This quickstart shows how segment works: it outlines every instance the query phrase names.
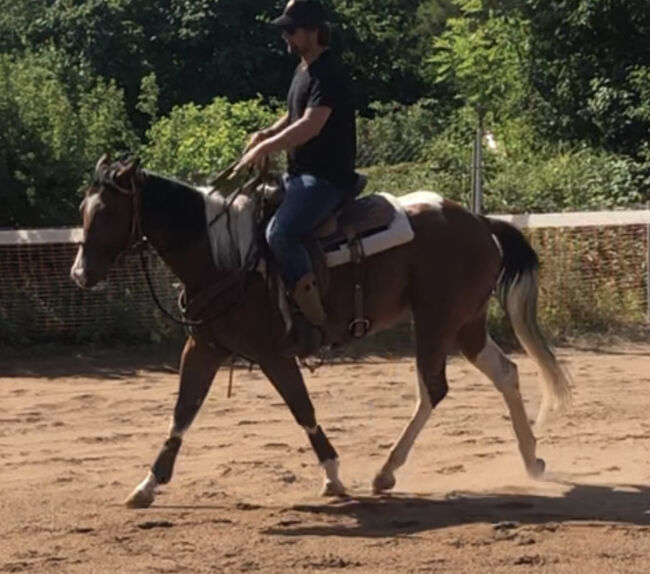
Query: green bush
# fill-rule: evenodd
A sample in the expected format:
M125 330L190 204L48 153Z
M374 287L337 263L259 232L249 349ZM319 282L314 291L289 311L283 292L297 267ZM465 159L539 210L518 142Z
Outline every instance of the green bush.
M357 123L357 164L362 167L381 165L392 165L403 162L417 162L425 159L427 147L435 133L440 132L443 119L436 108L436 102L429 100L422 100L408 107L395 102L385 104L375 103L370 106L374 116L369 118L359 117Z
M121 92L114 83L75 76L74 70L66 69L66 77L61 79L62 69L57 68L57 53L48 52L40 55L28 54L18 59L0 54L0 197L3 207L0 213L0 227L22 227L68 225L78 222L77 207L79 192L85 178L101 152L117 148L124 149L138 144L128 122Z
M223 98L216 98L212 104L202 107L191 104L174 108L169 115L158 120L147 133L148 143L142 153L146 166L153 170L197 183L202 182L215 172L224 168L240 155L249 134L272 123L277 119L278 114L258 100L254 100L231 103Z
M627 157L586 148L542 154L525 154L521 157L501 156L488 154L485 187L485 205L488 212L544 212L578 210L612 209L635 205L642 201L647 184L644 179L642 166Z

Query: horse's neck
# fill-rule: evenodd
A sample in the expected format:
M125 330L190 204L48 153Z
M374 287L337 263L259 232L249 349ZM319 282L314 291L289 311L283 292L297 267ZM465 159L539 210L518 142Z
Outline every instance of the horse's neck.
M170 269L186 287L199 285L212 275L215 270L211 258L206 232L204 201L200 193L187 185L152 174L147 174L146 182L142 190L142 199L141 214L143 231L147 239Z
M143 230L148 239L172 271L188 288L192 285L201 286L243 266L253 246L255 236L254 227L254 204L247 198L241 195L231 206L219 195L209 195L206 190L198 190L176 181L149 174L142 192L142 204Z

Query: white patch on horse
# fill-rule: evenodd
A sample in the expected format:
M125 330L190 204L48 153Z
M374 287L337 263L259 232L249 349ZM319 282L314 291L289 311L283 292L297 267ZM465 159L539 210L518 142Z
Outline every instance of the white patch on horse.
M180 429L175 426L174 418L172 418L172 420L170 424L170 427L168 432L169 438L175 438L182 439L187 429L186 428Z
M71 277L77 285L77 286L82 287L85 285L85 273L83 263L83 247L79 246L76 257L71 270Z
M339 477L339 463L338 459L331 459L321 463L326 475L322 492L323 495L328 496L344 496L346 492L345 487Z
M317 434L319 429L319 427L317 423L314 427L309 427L305 426L303 427L307 433L311 436L313 436Z
M405 463L414 443L430 416L432 411L432 406L429 393L420 374L418 372L418 398L415 410L412 416L397 442L393 447L383 467L381 472L391 475L400 467Z
M338 459L331 459L321 463L326 473L326 476L329 481L340 483L339 474L339 463Z
M86 282L85 275L85 261L84 257L83 246L80 245L77 252L75 260L71 269L71 277L79 287L84 287ZM84 201L83 208L84 216L91 217L94 211L100 207L101 203L101 199L98 193L88 196ZM85 239L85 231L84 233L84 241Z
M228 207L226 199L216 193L210 195L211 188L202 187L198 190L204 194L206 223L209 227L208 232L214 262L218 268L230 270L240 268L246 265L249 254L254 247L255 230L254 223L254 202L245 196L239 195ZM228 213L223 212L228 208Z
M436 209L442 209L443 205L444 199L441 195L435 192L427 191L422 190L407 194L398 198L399 203L404 207L416 204L427 204Z
M158 485L158 483L152 471L149 471L146 478L136 487L127 500L127 505L136 507L149 506L153 501L155 497L155 490ZM142 501L146 501L144 505Z

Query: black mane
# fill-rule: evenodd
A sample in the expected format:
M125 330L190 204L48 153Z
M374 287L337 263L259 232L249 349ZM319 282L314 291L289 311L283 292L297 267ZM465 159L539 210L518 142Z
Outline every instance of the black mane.
M168 249L177 249L197 242L205 235L207 230L205 206L205 197L200 191L180 181L163 177L153 173L143 171L144 183L141 190L142 204L142 221L145 231L153 229L164 230Z

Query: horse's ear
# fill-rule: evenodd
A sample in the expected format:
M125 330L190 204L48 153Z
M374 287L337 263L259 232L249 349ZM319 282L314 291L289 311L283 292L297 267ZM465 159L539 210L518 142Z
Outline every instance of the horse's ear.
M95 172L99 171L101 167L110 163L110 154L106 153L102 155L97 163L95 168Z
M116 175L116 179L120 179L125 177L129 177L133 176L136 172L140 164L139 158L135 158L127 164L119 169Z

